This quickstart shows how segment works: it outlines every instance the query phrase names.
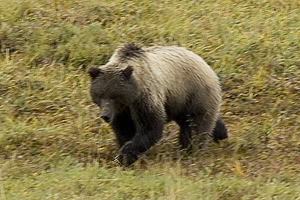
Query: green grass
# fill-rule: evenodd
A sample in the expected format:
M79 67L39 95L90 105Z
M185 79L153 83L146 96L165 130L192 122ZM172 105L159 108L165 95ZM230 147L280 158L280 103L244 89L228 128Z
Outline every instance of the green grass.
M0 199L221 199L300 199L300 58L300 2L295 0L283 1L231 1L227 0L213 1L175 1L73 0L34 1L2 0L0 6ZM112 132L108 125L101 122L98 116L98 108L92 103L88 93L89 83L87 68L91 65L100 65L105 63L116 48L127 42L134 42L143 46L158 45L176 45L183 46L202 56L214 69L220 78L223 90L223 101L221 115L228 127L230 138L219 145L211 143L206 149L199 149L189 154L180 151L177 144L178 127L173 124L166 126L163 139L146 153L133 167L121 168L113 160L118 149Z

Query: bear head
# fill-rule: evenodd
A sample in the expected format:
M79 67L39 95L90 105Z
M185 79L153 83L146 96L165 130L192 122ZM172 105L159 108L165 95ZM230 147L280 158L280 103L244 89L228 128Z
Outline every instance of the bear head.
M136 97L137 84L133 76L133 66L128 66L120 68L118 66L110 65L106 65L100 68L96 67L92 67L88 70L91 79L90 94L93 102L99 106L101 111L101 117L105 122L110 122L113 117L116 106L120 111L120 108L124 107L132 103Z

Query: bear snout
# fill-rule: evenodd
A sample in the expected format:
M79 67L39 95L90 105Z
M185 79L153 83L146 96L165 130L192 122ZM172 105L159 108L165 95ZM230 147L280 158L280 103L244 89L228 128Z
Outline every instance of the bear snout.
M111 120L109 116L105 115L100 115L101 119L103 119L106 123L110 123L110 119Z

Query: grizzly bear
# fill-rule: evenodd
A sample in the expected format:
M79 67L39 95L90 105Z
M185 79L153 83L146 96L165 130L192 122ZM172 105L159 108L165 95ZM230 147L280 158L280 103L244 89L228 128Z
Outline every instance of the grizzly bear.
M202 146L211 135L216 142L223 139L227 138L227 131L225 125L218 116L221 102L221 90L218 77L206 62L196 54L181 47L171 46L155 46L146 48L142 48L134 44L127 44L115 51L108 63L100 67L90 67L89 74L91 78L90 94L94 103L100 107L101 117L104 121L109 122L121 147L116 158L121 164L128 165L133 163L137 160L139 155L146 151L152 146L159 141L162 136L163 127L166 122L174 121L180 126L179 141L182 149L190 149L192 136L199 140Z

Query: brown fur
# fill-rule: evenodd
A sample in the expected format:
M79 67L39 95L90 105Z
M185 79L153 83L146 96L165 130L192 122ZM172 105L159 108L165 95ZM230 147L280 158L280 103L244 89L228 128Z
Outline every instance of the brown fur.
M181 128L179 140L183 148L190 147L191 135L193 131L199 135L199 139L203 142L207 141L208 136L212 134L218 118L219 107L221 102L221 91L218 78L214 72L202 58L192 52L180 47L171 46L167 47L158 46L145 48L141 48L133 44L129 44L117 49L107 64L99 68L90 68L90 75L92 79L91 90L92 100L100 106L103 99L113 105L114 109L114 115L111 124L122 147L119 153L119 161L130 164L136 160L138 155L145 151L153 145L160 139L163 126L167 121L173 120L177 122ZM117 124L125 120L125 116L129 121L121 127ZM128 133L129 130L135 133Z

